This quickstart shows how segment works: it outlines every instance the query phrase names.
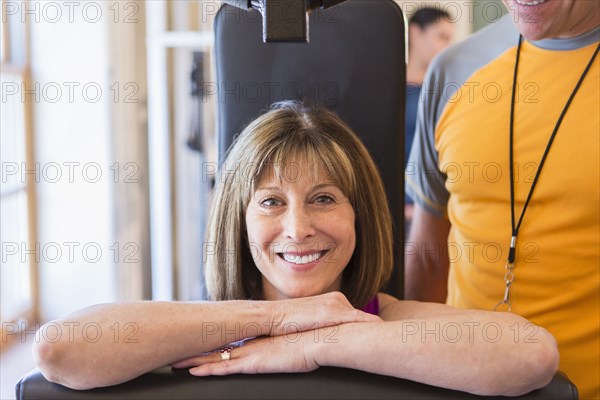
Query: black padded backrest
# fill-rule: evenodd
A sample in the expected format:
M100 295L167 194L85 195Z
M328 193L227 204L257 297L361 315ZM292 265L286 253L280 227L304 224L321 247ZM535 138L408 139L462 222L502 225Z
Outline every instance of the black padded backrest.
M262 18L257 11L244 11L228 6L221 8L215 20L215 43L218 86L218 134L219 158L221 162L234 137L252 120L264 112L274 102L284 100L301 100L313 104L320 104L337 113L361 138L379 167L387 192L395 229L395 271L387 292L402 298L403 278L403 206L404 147L403 143L405 80L405 30L402 10L391 0L350 0L325 10L317 10L310 15L310 43L262 43Z
M109 387L82 391L73 390L47 381L37 369L24 376L16 385L16 400L86 400L113 399L117 400L140 399L148 400L181 399L241 400L248 399L296 399L300 400L325 399L329 400L370 399L418 400L422 399L491 400L509 399L514 400L576 400L578 396L577 390L567 377L559 372L546 387L518 397L484 397L422 384L401 379L342 368L323 367L309 373L296 374L290 373L270 374L194 377L185 370L175 370L165 367L146 374L125 383Z

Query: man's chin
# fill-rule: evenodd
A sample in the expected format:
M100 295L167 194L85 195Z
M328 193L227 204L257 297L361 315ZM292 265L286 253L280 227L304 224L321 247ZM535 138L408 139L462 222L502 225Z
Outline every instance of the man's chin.
M551 38L547 30L537 24L529 23L522 23L518 25L518 29L522 36L529 41L538 41L544 39Z

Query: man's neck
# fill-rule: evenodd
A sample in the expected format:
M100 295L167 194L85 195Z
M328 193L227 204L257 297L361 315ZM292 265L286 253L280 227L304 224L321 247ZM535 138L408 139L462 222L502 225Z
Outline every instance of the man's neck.
M562 39L566 39L578 37L588 33L596 29L600 26L600 20L599 11L591 15L589 19L577 25L570 31L558 36L557 38Z
M583 34L574 37L562 38L557 38L559 37L537 40L527 40L538 48L548 50L558 51L565 50L573 50L593 45L597 45L600 37L600 26L599 26Z
M412 59L409 55L409 62L407 66L407 83L409 83L421 85L423 82L426 70L426 66L425 69L418 60Z

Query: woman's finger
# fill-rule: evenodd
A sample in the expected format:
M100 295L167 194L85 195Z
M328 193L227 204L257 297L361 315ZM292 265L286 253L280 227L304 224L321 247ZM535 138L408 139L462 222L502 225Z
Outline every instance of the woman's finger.
M170 364L172 368L186 368L188 367L200 365L207 362L212 362L206 359L210 357L209 356L205 355L201 355L199 356L195 356L182 360L180 360L174 363Z
M213 351L213 352L196 356L190 357L186 359L178 361L170 365L174 368L186 368L203 365L209 363L216 363L225 360L229 360L231 357L232 347L226 347L221 349Z
M243 365L243 360L225 360L220 362L208 363L189 369L190 374L197 376L222 375L226 375L238 373L242 373Z

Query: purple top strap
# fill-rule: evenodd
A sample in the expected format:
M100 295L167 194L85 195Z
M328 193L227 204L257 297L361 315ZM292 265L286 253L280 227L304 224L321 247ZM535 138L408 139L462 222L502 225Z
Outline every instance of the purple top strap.
M379 304L378 297L376 294L361 310L367 313L373 314L374 315L378 315L379 313Z

